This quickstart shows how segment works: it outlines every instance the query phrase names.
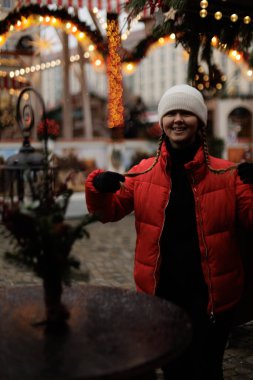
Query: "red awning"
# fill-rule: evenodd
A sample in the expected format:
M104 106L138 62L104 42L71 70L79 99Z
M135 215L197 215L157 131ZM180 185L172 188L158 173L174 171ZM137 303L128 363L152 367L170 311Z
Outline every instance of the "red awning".
M82 8L86 7L91 10L95 7L101 10L104 9L108 11L109 12L114 12L118 13L123 12L126 1L124 0L17 0L17 7L19 8L23 6L27 6L33 4L37 4L43 6L51 5L53 4L59 7L71 7Z

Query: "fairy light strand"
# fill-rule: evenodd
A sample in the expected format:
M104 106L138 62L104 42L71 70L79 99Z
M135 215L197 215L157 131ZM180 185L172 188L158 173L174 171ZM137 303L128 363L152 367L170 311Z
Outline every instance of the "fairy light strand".
M117 20L108 18L107 23L108 52L109 52L107 60L108 89L108 127L110 128L122 126L124 122L123 111L124 111L123 104L123 92L121 59L118 52L121 45L121 41L120 37L118 24Z

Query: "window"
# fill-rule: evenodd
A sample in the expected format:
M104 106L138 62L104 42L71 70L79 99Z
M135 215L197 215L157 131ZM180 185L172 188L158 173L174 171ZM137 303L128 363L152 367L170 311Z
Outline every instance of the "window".
M229 114L228 123L229 129L228 134L229 142L233 143L242 142L246 142L251 141L251 137L252 131L251 133L252 123L252 113L247 109L243 107L237 107Z
M8 8L8 9L12 8L12 0L3 0L3 5L2 3L3 7L4 8Z

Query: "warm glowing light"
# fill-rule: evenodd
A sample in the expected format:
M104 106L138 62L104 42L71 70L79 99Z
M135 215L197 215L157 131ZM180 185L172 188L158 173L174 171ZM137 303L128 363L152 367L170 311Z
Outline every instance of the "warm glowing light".
M176 36L174 33L171 33L169 37L171 38L169 39L175 40Z
M222 84L221 83L217 83L216 86L217 89L220 90L222 89Z
M250 69L248 70L247 71L247 76L251 77L253 75L253 71Z
M85 52L84 54L84 58L88 59L90 57L90 53L89 52Z
M216 12L215 12L214 16L216 20L220 20L222 17L222 12L218 11Z
M70 29L72 25L70 22L67 22L65 26L66 26L67 29Z
M118 24L117 20L108 18L107 21L108 26L107 30L108 46L107 71L108 79L108 127L111 128L121 126L124 124L124 118L123 114L124 110L123 105L123 95L122 74L121 70L122 68L121 59L118 52L121 45L121 41Z
M215 36L213 37L212 37L211 41L213 46L217 46L218 42L218 38Z
M5 38L2 36L0 36L0 45L4 44L5 42Z
M237 61L240 61L242 57L241 58L241 54L238 53L235 58L236 58Z
M233 22L236 22L238 19L238 15L237 14L233 14L230 16L230 20Z
M197 85L198 90L202 91L204 89L204 85L201 83Z
M77 28L78 27L74 26L72 28L72 33L76 33L77 32Z
M207 15L207 10L205 9L201 9L199 13L201 18L205 18Z
M243 20L245 24L249 24L251 21L251 17L249 16L245 16Z
M93 12L94 14L98 13L98 8L96 7L93 8Z
M45 18L45 22L48 23L52 20L51 19L50 16L46 16Z
M89 45L88 50L91 52L93 52L95 49L94 45Z
M123 40L126 40L128 37L129 36L125 33L124 32L121 36L122 41Z
M95 66L99 66L97 67L101 66L102 62L100 59L96 59L95 62Z
M28 22L27 18L23 17L22 18L22 22L25 27L28 23Z
M79 40L80 39L84 39L85 37L85 33L84 32L80 32L78 35Z
M200 73L203 73L204 71L204 69L201 65L198 69L199 74Z
M207 0L204 0L200 1L200 4L201 8L207 8L208 6L208 1Z
M35 55L38 55L45 51L47 51L48 52L53 50L53 48L57 43L52 37L46 38L42 38L39 34L35 34L34 37L33 41L30 42L31 46L33 47L35 51Z
M236 57L238 53L237 52L236 50L232 50L231 53L232 56L235 57Z

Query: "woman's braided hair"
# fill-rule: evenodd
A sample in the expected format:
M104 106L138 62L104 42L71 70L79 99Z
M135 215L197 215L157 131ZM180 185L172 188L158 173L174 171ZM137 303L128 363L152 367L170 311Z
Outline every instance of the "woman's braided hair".
M156 153L155 158L151 166L147 169L142 172L133 172L127 173L129 172L122 174L126 177L134 177L139 175L144 174L152 170L153 168L157 163L159 159L161 151L161 147L164 139L165 138L165 134L163 133L159 139L158 143L158 147Z
M209 151L208 148L206 130L206 126L202 125L199 129L201 137L204 154L205 161L208 168L210 172L217 174L222 174L231 171L236 170L238 165L233 165L227 168L216 169L211 166L210 161ZM126 173L122 174L126 177L135 177L139 175L145 174L153 169L154 167L157 163L160 157L162 144L166 136L164 132L163 132L159 139L158 146L155 158L151 166L145 170L141 172Z

